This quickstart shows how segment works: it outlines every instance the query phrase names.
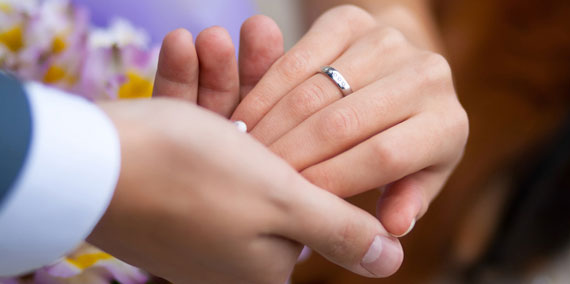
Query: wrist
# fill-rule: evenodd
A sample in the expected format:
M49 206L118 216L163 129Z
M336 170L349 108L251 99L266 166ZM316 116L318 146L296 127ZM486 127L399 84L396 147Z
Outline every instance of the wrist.
M155 104L142 99L137 101L111 102L101 102L97 103L100 109L107 114L117 130L121 149L121 165L120 172L113 196L107 209L87 239L88 242L116 256L129 258L132 253L128 250L137 244L137 237L145 234L142 230L147 230L146 226L140 225L149 221L148 217L153 215L152 210L156 208L157 197L153 190L165 185L156 181L161 172L159 167L153 165L165 165L164 161L157 160L169 155L163 151L171 148L165 145L166 135L161 134L159 128L153 126L158 119L160 109L150 107ZM153 114L155 118L149 118L149 113Z

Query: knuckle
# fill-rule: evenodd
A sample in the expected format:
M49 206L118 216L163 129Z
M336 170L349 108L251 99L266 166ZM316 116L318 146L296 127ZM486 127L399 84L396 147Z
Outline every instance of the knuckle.
M430 81L451 80L452 74L451 68L448 62L445 57L439 54L435 53L429 53L424 57L423 64L423 69L424 73Z
M402 46L406 44L406 39L403 33L396 29L392 27L380 27L376 32L374 37L371 37L375 46L380 47L385 50L388 49Z
M295 197L290 191L284 190L269 190L265 192L266 194L266 200L278 211L285 215L289 215L293 211L293 207ZM291 175L291 179L296 178ZM270 188L272 187L267 187Z
M292 170L288 170L278 177L276 178L258 180L256 189L262 190L259 196L263 199L263 203L269 206L273 212L276 212L282 216L292 216L301 213L298 206L301 199L304 197L303 192L296 189L303 188L300 184L300 182L306 182L298 177L298 172ZM279 225L274 223L273 225Z
M372 16L365 10L355 5L348 4L344 4L336 7L330 10L331 12L335 14L334 16L338 18L339 17L340 17L345 20L350 21L360 21L361 19L372 18Z
M414 80L412 80L410 86L418 90L428 88L437 90L437 92L433 93L439 96L446 96L455 94L451 69L446 59L441 55L430 52L420 53L416 60L410 61L408 66L410 71L413 75Z
M344 4L331 9L324 14L328 18L333 19L337 22L348 23L347 25L338 25L346 27L350 30L354 28L368 28L374 26L376 22L372 15L365 10L355 5L348 4Z
M357 111L350 107L346 107L334 110L327 113L323 117L321 121L321 125L319 125L323 135L324 135L325 139L336 140L346 140L351 138L358 129L360 125L359 119Z
M326 99L325 97L326 93L323 86L317 83L312 84L307 84L301 88L298 88L290 97L290 105L291 109L298 114L304 115L313 113L315 111L323 107L325 103Z
M277 68L278 72L288 81L294 81L294 79L298 77L302 74L306 73L309 68L310 64L309 65L311 56L308 51L300 50L292 50L281 59Z
M345 222L339 226L336 233L333 237L333 241L331 243L329 248L328 255L334 258L346 258L347 254L352 251L351 244L355 244L355 237L353 233L357 231L353 222Z
M446 105L444 113L439 115L436 122L438 123L440 131L440 137L447 137L443 143L445 148L451 150L446 152L446 154L439 158L442 160L440 162L447 164L451 161L457 161L462 155L468 139L469 133L469 121L467 113L455 98L453 103Z
M372 144L372 152L373 154L383 167L384 170L396 173L403 170L404 161L398 151L388 143L384 140L379 140Z

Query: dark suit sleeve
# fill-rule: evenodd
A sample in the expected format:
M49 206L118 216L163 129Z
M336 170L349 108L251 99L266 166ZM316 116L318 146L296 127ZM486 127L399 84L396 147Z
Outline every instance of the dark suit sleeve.
M1 194L0 215L0 278L26 273L34 269L51 263L78 246L89 234L105 212L112 198L120 172L121 158L119 136L112 121L97 105L77 96L33 82L18 82L0 73L0 190Z
M17 178L24 164L30 144L32 130L30 108L28 100L21 83L5 74L0 71L0 208Z

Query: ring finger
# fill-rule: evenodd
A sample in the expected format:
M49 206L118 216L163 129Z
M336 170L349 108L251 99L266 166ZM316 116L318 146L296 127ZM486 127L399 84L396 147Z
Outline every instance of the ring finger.
M326 107L297 126L269 146L269 148L287 161L297 170L301 170L331 158L357 145L363 141L411 117L422 108L423 98L416 95L417 84L408 83L407 77L412 76L409 70L401 70L369 85L355 93Z

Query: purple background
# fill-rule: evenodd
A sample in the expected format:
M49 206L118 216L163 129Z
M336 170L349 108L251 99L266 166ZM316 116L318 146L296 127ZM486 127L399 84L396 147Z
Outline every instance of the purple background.
M227 28L237 48L239 37L239 31L242 21L255 14L255 8L251 1L247 0L72 0L72 2L85 6L89 9L93 24L101 26L107 26L111 19L120 16L129 20L136 26L146 29L154 43L160 43L162 39L169 31L182 27L190 30L195 38L201 30L210 26L217 25Z

